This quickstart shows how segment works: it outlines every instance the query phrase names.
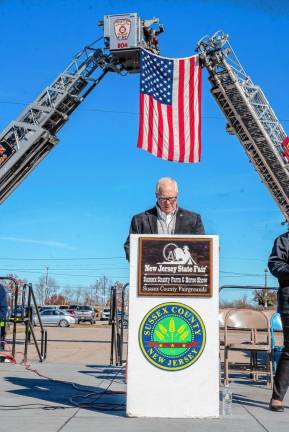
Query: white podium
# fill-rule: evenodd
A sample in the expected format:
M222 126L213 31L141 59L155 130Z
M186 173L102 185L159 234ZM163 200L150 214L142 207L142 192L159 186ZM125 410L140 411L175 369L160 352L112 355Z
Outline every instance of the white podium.
M218 316L219 305L218 290L219 266L219 249L218 236L192 236L130 235L130 279L129 302L128 354L127 367L127 416L132 417L201 418L219 416L219 339Z

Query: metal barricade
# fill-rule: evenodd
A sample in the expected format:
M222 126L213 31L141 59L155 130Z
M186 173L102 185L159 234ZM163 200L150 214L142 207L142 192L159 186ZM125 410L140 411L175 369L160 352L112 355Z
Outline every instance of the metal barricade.
M32 284L24 284L22 287L15 278L6 276L4 277L0 276L0 280L9 281L12 285L10 299L10 303L11 313L7 320L7 321L13 324L12 339L12 357L15 357L16 350L17 328L17 324L25 324L24 361L26 364L28 353L28 347L31 342L31 336L32 336L39 360L41 362L47 357L47 332L43 327L37 304L33 290ZM34 331L33 312L37 315L38 321L40 328L40 344L37 339Z
M110 313L111 334L111 343L110 360L110 364L118 366L122 365L123 361L124 330L125 324L125 298L126 290L129 285L128 283L121 287L117 286L111 287L110 303L110 307L111 315Z

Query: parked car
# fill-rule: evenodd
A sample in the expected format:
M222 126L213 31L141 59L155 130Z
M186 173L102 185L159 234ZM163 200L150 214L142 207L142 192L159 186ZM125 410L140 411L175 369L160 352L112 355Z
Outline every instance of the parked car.
M17 321L21 321L26 318L28 317L28 308L27 306L17 305L16 308L16 316L15 313L15 309L12 309L10 312L10 318L12 319L16 318ZM36 312L35 311L34 307L31 306L32 319Z
M100 318L100 320L108 320L110 319L110 315L111 313L110 308L104 308L101 313Z
M78 316L77 311L78 305L69 305L68 308L65 309L66 312L70 314L70 315L74 317L76 324L78 323Z
M93 307L88 305L79 305L77 309L76 310L76 316L78 320L78 322L85 322L87 321L91 323L91 324L95 324L96 320L95 311Z
M51 309L46 309L41 311L40 314L41 320L44 326L45 325L53 325L61 327L68 327L75 324L75 318L72 317L68 312L59 310L60 309L53 309L49 308ZM34 318L34 323L35 325L39 325L37 314Z
M72 304L74 305L69 305L68 309L66 309L67 312L74 316L76 323L83 322L89 321L91 324L95 324L96 320L96 317L95 310L92 306L86 305L76 305Z

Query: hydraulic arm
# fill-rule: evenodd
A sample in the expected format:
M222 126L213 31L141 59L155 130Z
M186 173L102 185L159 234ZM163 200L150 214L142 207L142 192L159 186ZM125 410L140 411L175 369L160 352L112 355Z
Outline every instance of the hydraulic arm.
M222 32L218 32L211 37L205 36L198 44L197 49L204 65L209 73L209 80L211 84L211 92L228 121L227 129L229 133L235 134L244 148L250 160L289 223L289 180L288 161L284 155L284 149L282 145L286 135L280 123L261 89L253 83L242 67L228 40L228 36Z
M11 122L0 135L0 203L6 198L40 161L58 142L55 135L67 121L70 115L100 81L110 68L110 56L104 54L102 50L88 47L75 56L71 64L58 76L54 82L43 91L35 101L26 107L16 120ZM97 70L98 74L97 79L90 79L91 74Z
M159 52L158 47L157 35L163 31L162 25L157 29L150 27L160 21L156 18L145 20L141 20L136 13L129 14L105 16L99 25L104 28L104 49L95 48L93 44L86 47L75 56L67 68L57 77L55 81L44 90L35 101L26 107L16 120L11 122L0 135L0 204L4 201L7 197L30 172L58 142L57 133L68 120L70 115L109 71L118 72L125 71L130 73L139 72L139 52L142 47L154 52ZM93 73L96 77L92 79Z

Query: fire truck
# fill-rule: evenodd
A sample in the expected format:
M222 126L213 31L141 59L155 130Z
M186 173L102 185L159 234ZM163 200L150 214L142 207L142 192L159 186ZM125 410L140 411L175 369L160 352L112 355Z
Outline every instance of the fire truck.
M8 125L0 135L0 202L1 204L43 158L53 149L58 142L57 134L68 120L73 112L109 72L118 73L138 73L140 69L140 50L143 48L159 55L158 35L165 30L157 18L143 20L135 13L104 16L99 25L103 30L103 47L99 48L93 44L85 47L75 56L67 67L17 118ZM243 68L230 44L228 36L223 32L218 32L213 35L204 37L197 43L197 50L203 67L207 69L211 88L211 93L227 120L227 131L237 137L252 164L288 222L289 218L289 139L260 87L254 84Z

